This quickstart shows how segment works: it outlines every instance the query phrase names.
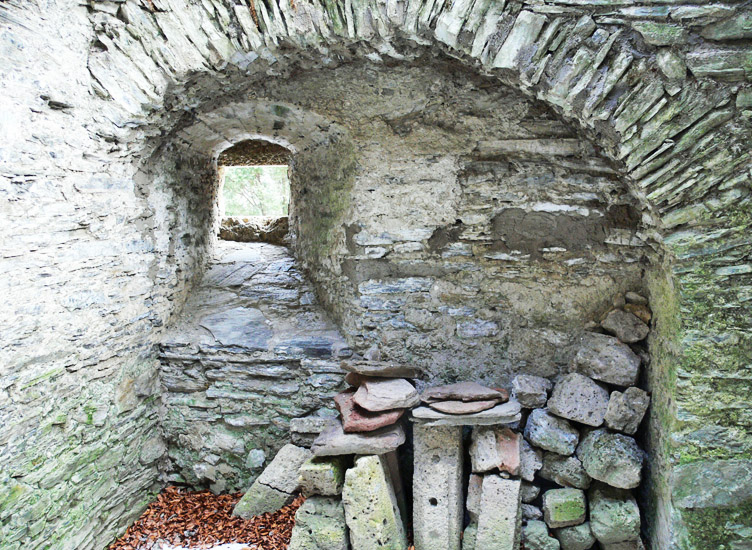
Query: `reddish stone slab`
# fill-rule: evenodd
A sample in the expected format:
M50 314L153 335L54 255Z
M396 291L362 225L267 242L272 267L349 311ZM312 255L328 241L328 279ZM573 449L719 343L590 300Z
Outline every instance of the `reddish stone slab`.
M340 411L342 418L343 429L345 433L353 433L374 431L380 428L394 424L404 413L406 409L399 409L381 412L370 412L357 405L354 401L355 389L349 389L337 395L334 399L336 408Z

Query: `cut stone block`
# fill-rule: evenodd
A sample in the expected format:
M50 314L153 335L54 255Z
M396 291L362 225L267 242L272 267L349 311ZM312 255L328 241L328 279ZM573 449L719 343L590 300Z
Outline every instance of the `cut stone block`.
M585 376L578 373L570 373L561 378L554 387L551 397L548 401L548 411L560 417L585 424L590 426L597 427L603 424L609 402L609 393L607 389Z
M453 415L444 413L434 410L427 406L423 406L413 409L411 413L411 417L416 423L420 422L426 425L435 426L454 426L497 425L510 424L519 421L521 417L519 404L515 401L510 401L478 413L463 415Z
M530 375L517 375L512 382L512 396L519 402L522 407L531 408L540 408L545 406L548 398L548 393L551 389L552 385L551 381L542 377Z
M313 495L334 496L341 494L346 467L346 461L343 457L321 458L310 458L299 468L299 483L302 493L307 496Z
M312 417L295 418L290 421L291 442L297 446L310 448L316 438L328 427L337 422L337 419L333 417Z
M466 508L470 517L471 521L478 523L477 522L480 512L482 492L483 476L475 474L471 474L469 479L466 503Z
M469 402L475 401L496 400L503 402L507 401L509 397L507 390L497 390L485 387L475 382L461 382L453 384L428 388L422 393L421 398L422 402L429 403L447 400Z
M587 512L587 507L585 494L582 490L570 488L554 489L546 491L543 496L543 511L546 524L551 528L558 528L579 525L585 521Z
M528 418L524 432L525 438L532 444L543 449L563 455L571 455L575 451L579 438L579 432L567 420L559 418L551 414L545 409L534 409Z
M371 432L346 434L341 423L337 421L316 438L311 449L316 456L355 455L385 454L395 450L405 442L405 434L403 429L399 424L390 426Z
M612 392L605 417L605 422L606 426L614 430L623 432L631 435L635 434L648 408L650 402L650 398L647 392L635 387L631 387L626 389L623 393L616 391Z
M616 309L611 311L601 323L601 325L605 330L614 335L621 341L628 344L638 342L644 339L649 333L649 328L643 321L633 314L621 309Z
M434 427L416 423L413 430L414 450L413 497L413 521L415 550L432 550L438 548L449 550L459 550L464 512L464 501L462 487L463 461L462 426L446 426Z
M590 550L597 541L591 531L589 521L576 526L567 527L555 530L555 535L558 539L561 546L561 550Z
M640 512L636 501L630 491L615 488L599 484L589 490L590 514L590 525L593 534L599 542L605 545L639 540L640 528Z
M295 491L299 490L298 470L312 455L310 451L304 448L289 444L284 446L235 506L232 514L245 519L268 512L274 512L293 501Z
M497 475L485 475L483 481L481 503L476 542L476 547L482 549L505 549L513 550L519 548L521 533L521 505L520 480L505 479Z
M419 378L422 372L416 367L405 365L391 363L383 361L342 361L341 366L344 370L364 376L390 378Z
M389 411L377 412L372 412L364 409L356 404L354 400L355 391L352 389L340 393L334 397L335 406L341 414L343 429L346 433L352 433L369 432L395 424L404 413L406 409L398 409Z
M543 461L543 466L540 470L539 475L541 478L553 481L561 486L582 489L587 489L590 485L592 480L585 470L579 459L573 456L566 457L555 453L548 452L544 454Z
M470 452L473 473L482 473L497 469L518 476L520 471L521 436L508 428L477 427L473 429Z
M548 528L543 521L532 520L527 522L523 530L523 537L525 550L560 550L560 544L558 540L549 536Z
M641 480L641 471L644 458L644 453L638 446L633 438L622 434L612 433L603 428L587 434L577 448L577 456L590 477L616 487L627 489L637 487Z
M344 505L346 522L350 533L350 540L354 549L363 550L407 550L407 541L404 526L389 475L382 458L378 456L363 456L356 459L354 467L347 470L342 495L342 501Z
M538 486L528 482L523 482L521 486L521 498L523 503L530 503L534 501L539 495L541 490Z
M465 529L463 533L462 542L462 550L475 550L476 546L477 534L477 523L470 523Z
M287 550L349 550L348 534L342 502L337 498L331 498L318 496L308 498L298 510L295 516L295 523L289 545Z
M543 517L543 512L539 507L528 504L521 504L521 512L523 521L536 520L541 520Z
M534 480L535 473L542 468L542 463L543 453L539 450L532 447L524 438L521 445L521 457L520 476L525 480L531 482Z
M585 375L596 380L620 386L632 386L636 384L639 375L640 359L627 345L621 342L616 338L602 334L592 333L587 333L583 336L581 346L574 359L571 370Z
M411 383L404 379L369 379L364 381L355 393L354 398L355 403L369 411L375 412L414 407L420 403L420 396Z

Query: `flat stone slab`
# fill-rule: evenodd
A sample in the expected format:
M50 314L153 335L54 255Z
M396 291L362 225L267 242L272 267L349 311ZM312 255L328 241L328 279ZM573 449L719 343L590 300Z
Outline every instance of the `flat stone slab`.
M209 331L219 344L225 346L233 346L256 350L267 350L273 333L269 322L259 308L237 307L228 310L212 313L200 319L199 325Z
M343 505L340 499L320 496L308 497L297 511L295 517L295 523L289 545L287 550L349 550L349 540Z
M588 377L578 373L571 373L562 377L555 386L547 405L548 410L557 416L591 426L597 427L603 424L609 402L609 391Z
M319 435L314 442L311 449L315 456L360 455L376 455L385 454L395 450L405 442L405 434L403 428L398 424L390 426L366 433L345 433L341 422L337 421Z
M625 343L635 343L644 339L649 334L649 327L639 318L635 315L621 309L615 309L608 313L605 319L601 322L601 326L608 332L614 335L621 341Z
M543 505L543 511L545 523L551 528L558 528L578 525L584 522L586 518L587 508L585 493L581 489L567 488L561 489L552 489L545 492L542 499Z
M497 475L486 475L483 479L482 492L476 544L477 549L504 549L514 550L519 548L521 533L521 503L520 480L504 479Z
M525 438L532 444L543 449L563 455L570 455L574 453L579 439L579 432L567 420L551 415L547 409L534 409L528 418L524 432Z
M420 422L428 425L437 426L444 425L448 426L475 425L497 425L510 424L519 421L521 417L519 404L515 401L508 401L510 402L500 404L490 409L477 413L465 415L455 415L447 414L434 410L427 406L423 406L413 409L411 413L411 419L416 422Z
M356 459L354 467L347 470L342 495L342 501L344 505L346 522L350 532L350 540L353 548L360 550L407 550L407 542L405 529L389 474L381 457L377 456L362 456Z
M355 403L354 398L355 391L351 389L341 393L334 397L335 407L341 413L343 428L346 433L370 432L384 427L392 425L398 421L404 413L406 409L399 409L382 412L372 412L362 408Z
M644 453L632 437L616 433L612 433L605 429L599 429L587 434L580 443L577 449L577 457L582 463L589 476L617 488L630 489L639 486L641 479L641 471L644 458Z
M419 368L401 364L397 364L380 361L343 361L340 366L346 371L364 376L391 378L420 378L422 373Z
M530 375L517 375L512 382L512 396L519 402L522 407L529 408L540 408L545 406L548 398L548 393L552 387L551 381L542 377Z
M414 407L420 403L419 394L411 383L404 379L366 379L354 394L354 402L361 407L369 411L375 412Z
M497 390L485 387L475 382L461 382L459 383L429 388L424 391L421 396L421 400L426 403L449 400L454 401L462 401L466 402L473 401L496 400L503 402L507 401L509 397L507 390Z
M639 375L640 359L628 346L612 336L594 333L587 333L582 337L581 346L573 360L572 371L578 372L596 380L620 386L632 386L636 384Z
M499 400L493 400L489 401L475 401L471 402L455 401L441 401L428 403L428 406L440 412L456 415L471 414L477 413L492 408L500 402Z

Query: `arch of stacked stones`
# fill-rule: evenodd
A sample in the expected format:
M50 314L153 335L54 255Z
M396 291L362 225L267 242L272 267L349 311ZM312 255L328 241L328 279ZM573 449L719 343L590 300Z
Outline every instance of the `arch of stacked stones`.
M750 12L746 2L690 2L686 0L320 1L133 0L44 3L9 0L0 3L2 43L2 261L5 295L0 362L0 537L4 548L102 548L126 527L165 483L178 481L219 491L245 488L289 438L290 426L324 418L343 382L340 362L371 354L420 369L423 385L469 380L511 389L516 374L564 380L586 333L630 290L648 296L652 314L639 385L650 393L650 407L638 438L648 455L639 492L644 536L652 548L742 548L749 544L752 480L749 396L750 334L750 128L752 113ZM292 151L291 251L262 245L242 249L218 242L216 156L246 139L265 139Z

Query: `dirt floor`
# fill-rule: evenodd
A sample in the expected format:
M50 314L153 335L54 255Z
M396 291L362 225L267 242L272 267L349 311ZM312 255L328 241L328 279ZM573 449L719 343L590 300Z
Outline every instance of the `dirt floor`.
M243 494L215 495L208 491L192 492L176 487L167 487L120 539L110 545L109 550L191 550L196 549L237 550L286 550L291 536L295 513L304 500L301 495L292 504L275 513L266 514L245 520L232 516L232 510Z

